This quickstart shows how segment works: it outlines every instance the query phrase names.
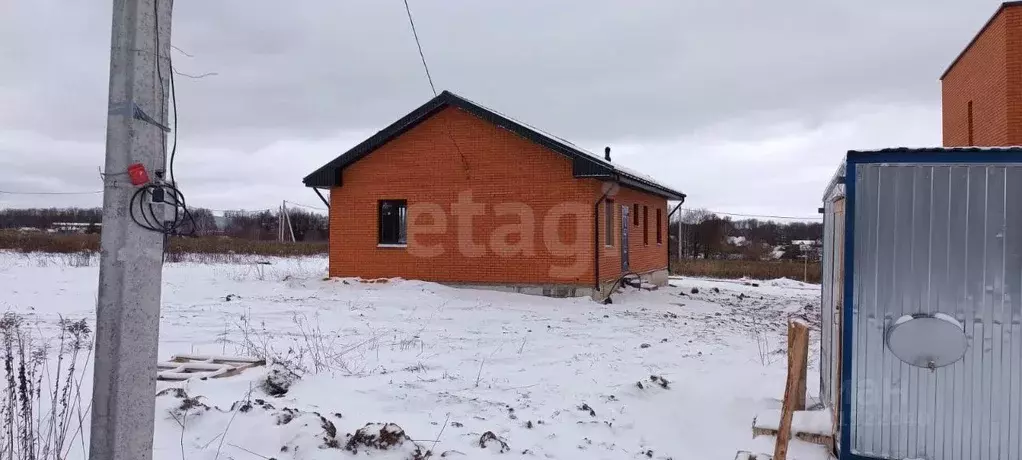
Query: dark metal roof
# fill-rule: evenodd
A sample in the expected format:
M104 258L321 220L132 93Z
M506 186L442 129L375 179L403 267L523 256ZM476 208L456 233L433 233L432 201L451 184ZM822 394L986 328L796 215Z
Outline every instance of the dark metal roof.
M963 147L930 147L922 148L900 147L895 147L871 150L852 150L848 151L848 155L863 155L887 153L929 153L952 152L968 153L993 152L1012 152L1016 153L1022 150L1022 146L992 146L988 147L978 146L967 146Z
M1022 146L994 146L990 147L970 146L963 147L935 147L919 148L897 147L868 150L851 150L847 152L846 160L857 162L882 163L888 162L895 163L920 163L929 162L962 164L971 163L983 163L993 161L1003 162L1014 157L1022 156ZM846 171L846 161L842 161L825 189L823 200L826 201L832 197L832 193L836 190L843 196L843 189L837 188L845 183Z
M439 95L305 177L302 182L309 187L332 187L341 185L341 170L366 156L387 142L399 136L448 106L456 107L571 159L573 164L573 175L577 178L594 178L617 181L624 185L673 200L683 200L685 195L645 176L619 167L564 140L512 119L448 91L444 91Z
M975 164L994 163L1003 164L1007 163L1016 164L1022 164L1022 147L1006 146L1004 147L955 147L921 148L892 148L868 151L849 151L846 157L846 164L876 163L887 164Z
M940 81L944 79L972 46L1000 14L1004 10L1009 7L1018 6L1022 6L1022 0L1004 1L1000 6L957 56L947 68L940 77Z

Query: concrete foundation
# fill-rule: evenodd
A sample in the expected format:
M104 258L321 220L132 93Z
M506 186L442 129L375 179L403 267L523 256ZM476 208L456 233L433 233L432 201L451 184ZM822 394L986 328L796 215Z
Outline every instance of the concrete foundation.
M610 295L610 291L617 279L601 281L599 290L594 290L592 286L566 285L498 284L454 283L443 283L450 286L460 288L488 290L559 298L588 296L601 303ZM662 287L668 285L669 271L665 268L637 274L643 282Z
M665 268L642 273L637 273L641 281L661 287L668 285L669 271ZM602 281L597 291L592 292L591 297L598 302L603 302L612 294L611 290L617 281L618 278Z
M504 292L509 292L532 295L561 298L572 297L592 296L593 290L592 286L562 285L528 285L506 284L463 284L445 283L453 287L475 289L490 290Z

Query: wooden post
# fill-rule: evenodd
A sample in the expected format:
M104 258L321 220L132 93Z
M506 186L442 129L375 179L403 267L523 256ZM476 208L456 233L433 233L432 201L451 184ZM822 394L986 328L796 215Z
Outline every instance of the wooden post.
M788 346L789 365L788 370L790 380L793 373L795 378L794 386L795 392L793 396L793 409L796 411L804 411L806 407L807 379L808 337L808 326L799 320L793 320L789 322ZM797 359L793 367L791 361L792 356ZM793 327L801 329L793 334Z
M788 330L788 371L781 416L778 428L773 460L786 460L787 451L791 436L791 425L794 412L800 407L804 407L806 388L806 373L808 349L808 325L803 321L797 319L789 321Z

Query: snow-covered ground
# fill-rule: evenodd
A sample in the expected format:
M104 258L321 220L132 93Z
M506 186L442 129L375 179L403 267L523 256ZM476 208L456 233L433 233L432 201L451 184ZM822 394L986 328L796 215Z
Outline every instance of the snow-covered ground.
M760 282L678 278L659 291L619 293L610 306L583 299L559 299L447 287L427 282L395 280L374 284L324 278L326 258L272 259L269 265L172 263L165 267L159 356L165 359L176 353L243 354L255 347L303 364L307 372L282 397L269 396L261 385L268 369L259 367L229 378L179 383L159 382L155 442L155 459L318 459L369 456L376 458L413 458L416 444L437 458L670 459L733 459L737 450L772 453L772 438L751 439L751 424L756 413L778 408L785 381L784 335L786 318L796 315L818 324L818 286L783 280ZM72 267L59 256L0 254L0 309L23 314L45 334L55 332L58 318L93 318L98 267ZM361 445L348 452L349 436L368 423L397 424L408 437L402 448L382 453ZM822 447L793 440L789 458L812 460L827 458ZM809 385L811 395L818 388L815 339ZM71 449L69 458L83 458L81 446Z

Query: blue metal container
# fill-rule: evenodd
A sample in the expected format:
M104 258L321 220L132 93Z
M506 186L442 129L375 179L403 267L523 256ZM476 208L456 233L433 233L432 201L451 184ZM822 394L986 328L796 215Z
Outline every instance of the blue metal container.
M945 149L895 149L850 152L824 195L825 232L821 377L821 398L836 412L840 459L916 459L939 460L987 459L1022 460L1022 148L949 148Z

